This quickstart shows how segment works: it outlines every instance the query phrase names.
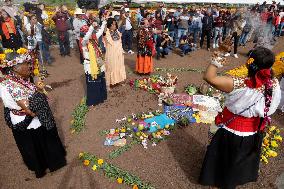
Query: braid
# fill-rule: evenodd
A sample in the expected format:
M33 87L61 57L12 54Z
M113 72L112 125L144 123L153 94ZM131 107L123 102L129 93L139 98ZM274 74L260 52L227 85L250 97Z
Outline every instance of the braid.
M271 77L267 79L267 80L264 85L265 86L264 93L265 100L264 117L264 122L268 124L272 123L271 122L271 118L268 115L269 109L271 104L273 88L272 78L272 74L271 72Z

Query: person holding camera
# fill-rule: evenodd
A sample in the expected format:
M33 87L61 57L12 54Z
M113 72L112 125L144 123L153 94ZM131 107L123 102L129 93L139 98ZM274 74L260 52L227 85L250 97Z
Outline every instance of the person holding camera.
M170 51L169 46L170 48L170 45L173 40L166 32L164 32L160 35L158 35L156 42L157 59L158 60L160 60L160 57L165 58L166 58L165 55L168 55Z
M58 34L58 38L60 49L60 55L63 56L70 56L70 48L69 35L68 30L69 30L67 22L69 18L69 14L66 6L62 6L60 7L56 7L56 11L52 18L52 19L55 23L57 32Z
M42 67L45 61L50 65L52 62L50 54L49 49L46 49L46 45L45 45L43 40L42 31L44 26L40 23L38 21L36 15L32 15L30 18L30 24L29 22L26 26L27 35L33 40L34 40L35 45L33 46L35 47L37 46L39 50L39 60L41 64Z

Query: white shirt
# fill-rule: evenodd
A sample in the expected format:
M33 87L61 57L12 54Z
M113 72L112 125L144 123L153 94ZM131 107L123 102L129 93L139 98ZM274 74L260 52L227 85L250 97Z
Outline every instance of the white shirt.
M80 31L81 27L85 25L85 24L81 19L75 18L73 22L73 26L75 35L78 40L80 39Z
M126 21L125 30L127 30L127 31L132 29L132 27L131 22L129 17L126 17Z
M4 106L10 109L21 110L21 107L18 106L16 102L15 102L10 94L6 88L6 87L0 84L0 98L2 99ZM24 120L26 116L25 115L21 116L13 114L11 110L10 115L12 124L14 124L14 125ZM39 121L38 117L34 117L31 123L30 124L27 128L28 129L36 129L40 127L41 125L40 121Z
M35 25L34 26L35 38L37 42L43 41L42 40L42 36L41 32L42 30L42 26L39 22ZM26 26L26 30L28 31L29 34L31 31L31 25L29 22Z

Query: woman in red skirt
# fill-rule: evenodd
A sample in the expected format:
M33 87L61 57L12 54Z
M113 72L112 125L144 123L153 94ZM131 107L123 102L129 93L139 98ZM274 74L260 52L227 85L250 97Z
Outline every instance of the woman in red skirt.
M155 48L152 29L149 25L149 23L147 19L144 19L141 23L141 27L138 32L137 38L138 44L138 51L136 63L136 72L140 73L141 74L149 74L153 72L153 60L152 56L154 56L155 52Z
M275 112L280 101L281 95L280 87L277 79L273 77L271 69L275 59L274 54L268 49L262 47L258 47L251 53L247 63L248 71L248 77L244 79L234 78L227 76L217 76L217 69L224 65L219 61L222 57L213 58L211 63L208 67L204 77L206 81L217 89L227 93L224 110L216 117L215 122L219 128L207 149L202 168L199 182L203 185L213 186L223 188L234 188L238 185L256 181L258 177L258 173L263 135L263 131L266 125L270 123L269 116Z

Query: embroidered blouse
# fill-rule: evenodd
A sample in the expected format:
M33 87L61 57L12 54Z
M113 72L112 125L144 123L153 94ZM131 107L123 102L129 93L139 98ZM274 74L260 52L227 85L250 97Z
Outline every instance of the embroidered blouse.
M36 87L31 83L27 81L25 81L21 79L20 78L18 82L13 78L12 74L6 78L1 78L0 81L0 98L2 99L4 106L10 109L11 110L21 110L21 106L18 106L17 101L25 99L28 100L28 98L32 96L35 92L36 91ZM25 119L26 115L16 115L11 111L10 110L10 115L12 124L14 124L14 125L19 123ZM41 124L38 118L39 117L34 117L27 129L35 129L41 126Z
M234 82L234 89L230 94L229 92L226 96L225 106L229 109L228 110L235 114L238 114L249 106L255 103L255 105L253 106L248 110L242 113L241 115L248 118L253 117L263 117L264 115L265 100L263 94L264 86L255 89L247 87L244 83L245 79L235 78L233 78ZM269 110L268 115L269 115L273 114L276 110L279 104L281 97L281 92L279 83L277 79L273 79L273 88L272 99Z
M214 122L218 125L222 125L224 129L236 135L241 136L248 136L253 135L257 133L260 122L260 117L264 117L265 100L263 92L264 86L257 88L249 88L245 83L245 79L237 78L233 78L234 84L234 88L232 92L226 94L225 107L222 113L219 113ZM273 83L272 98L270 106L267 115L273 114L276 110L279 104L281 97L281 92L278 80L273 78ZM260 130L263 130L265 127L265 123L261 123Z
M138 38L138 55L147 56L152 56L152 53L154 49L154 44L152 28L143 28L141 29L140 29L137 36Z

